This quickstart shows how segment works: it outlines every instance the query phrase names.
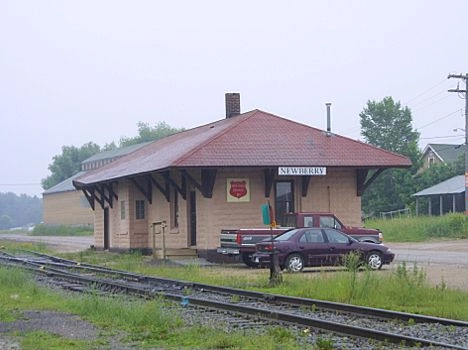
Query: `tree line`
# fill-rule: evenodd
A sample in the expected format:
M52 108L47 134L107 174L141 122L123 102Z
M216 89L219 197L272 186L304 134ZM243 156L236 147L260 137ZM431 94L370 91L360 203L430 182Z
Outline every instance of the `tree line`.
M24 227L36 224L42 221L42 200L36 196L32 197L24 194L18 196L14 193L9 192L5 193L0 193L0 229L2 230L17 227Z

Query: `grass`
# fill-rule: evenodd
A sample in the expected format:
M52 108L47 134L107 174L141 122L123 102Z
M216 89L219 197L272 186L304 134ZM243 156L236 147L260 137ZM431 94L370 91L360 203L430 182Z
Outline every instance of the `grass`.
M51 334L38 330L10 334L19 338L23 350L54 349L102 349L111 348L110 338L121 337L122 342L134 345L138 349L152 348L177 349L259 349L300 349L301 345L296 343L294 337L280 328L272 327L267 334L260 335L249 332L227 333L222 329L200 325L187 325L173 307L169 314L167 307L167 301L158 299L147 301L116 296L111 298L97 295L73 295L73 298L66 294L39 287L28 273L21 270L0 267L0 322L11 322L21 317L21 310L56 310L78 315L96 325L102 331L99 339L76 340Z
M384 235L384 241L391 242L418 242L437 239L468 239L468 217L461 213L453 213L442 216L428 216L404 217L387 220L381 219L370 219L365 222L365 226L371 228L377 228L381 229Z

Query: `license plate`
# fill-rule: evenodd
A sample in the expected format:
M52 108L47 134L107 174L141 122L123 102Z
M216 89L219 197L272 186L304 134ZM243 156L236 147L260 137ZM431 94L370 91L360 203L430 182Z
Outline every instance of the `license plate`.
M226 254L238 255L240 253L239 250L240 249L232 248L217 248L217 253L223 254L227 255Z

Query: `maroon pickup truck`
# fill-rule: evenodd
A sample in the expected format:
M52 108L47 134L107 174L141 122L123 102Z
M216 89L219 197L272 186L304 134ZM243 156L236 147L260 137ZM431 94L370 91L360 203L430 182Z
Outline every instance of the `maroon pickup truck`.
M325 227L337 229L347 234L360 241L375 243L382 243L383 237L381 230L367 228L346 226L332 213L321 213L304 212L296 213L286 214L281 227L277 228L225 229L221 230L220 241L220 247L216 248L218 253L228 255L239 256L246 265L252 267L258 266L251 258L252 254L255 253L255 244L266 238L270 238L292 228L309 227Z

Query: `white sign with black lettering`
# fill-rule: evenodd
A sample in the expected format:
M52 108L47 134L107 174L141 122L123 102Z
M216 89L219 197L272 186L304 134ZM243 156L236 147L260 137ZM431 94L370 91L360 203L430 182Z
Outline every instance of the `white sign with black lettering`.
M326 167L278 167L278 175L287 176L317 176L326 175Z

